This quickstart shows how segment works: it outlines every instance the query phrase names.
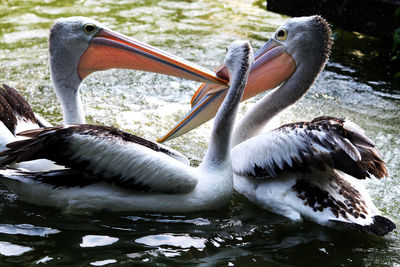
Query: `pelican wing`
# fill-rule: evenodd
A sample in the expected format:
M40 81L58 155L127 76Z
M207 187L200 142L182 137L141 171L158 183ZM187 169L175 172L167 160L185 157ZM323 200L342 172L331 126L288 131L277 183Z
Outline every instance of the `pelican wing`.
M323 171L329 169L336 169L359 179L364 179L373 175L379 178L387 176L387 170L372 141L366 136L361 128L352 122L330 117L319 117L310 122L302 122L284 125L272 131L252 138L236 146L231 152L234 171L236 174L259 178L274 177L286 171L295 172L307 172L312 167Z
M9 150L2 152L0 156L6 156L0 163L2 165L43 158L49 159L74 171L82 173L81 179L94 179L93 177L101 178L102 181L126 188L142 191L175 193L180 192L186 192L194 188L197 183L197 179L191 170L185 163L184 157L179 153L165 147L111 127L107 127L91 125L77 125L73 126L42 128L23 132L21 135L29 138L8 144ZM81 186L87 182L81 181L75 186ZM50 183L52 177L45 179ZM54 175L53 179L57 179L57 175Z

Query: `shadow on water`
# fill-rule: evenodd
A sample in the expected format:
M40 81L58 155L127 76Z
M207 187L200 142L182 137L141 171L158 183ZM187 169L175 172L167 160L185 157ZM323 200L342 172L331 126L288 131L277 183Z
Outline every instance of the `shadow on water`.
M45 208L22 203L4 189L1 195L1 208L2 222L0 226L0 237L2 242L18 246L20 250L0 248L0 254L17 253L12 257L3 257L0 261L7 265L27 262L36 263L50 263L60 265L72 265L78 262L96 266L115 263L124 264L169 266L173 265L228 266L283 266L319 266L324 263L330 266L384 266L389 256L392 262L399 258L397 252L389 253L393 240L379 238L361 234L324 228L311 223L294 223L284 218L257 208L239 195L235 195L228 208L216 211L181 214L132 213L114 213L100 212L92 214L68 215L51 208Z
M312 223L294 223L283 217L259 209L239 195L235 195L227 207L218 211L183 214L123 213L100 212L92 214L68 215L56 209L25 204L4 187L0 185L0 265L23 265L108 266L142 266L194 266L392 266L400 263L400 241L398 230L384 238L324 228ZM224 56L227 45L236 38L249 39L256 49L269 39L274 31L286 18L277 14L265 11L265 1L256 0L250 3L239 1L156 1L152 0L134 1L24 1L12 0L0 2L0 81L17 87L33 106L36 111L57 125L61 120L60 109L50 81L47 53L47 32L53 20L61 16L80 15L91 16L118 31L161 48L212 69L219 65ZM329 62L311 90L301 101L278 116L277 123L309 119L321 115L330 115L349 118L364 128L380 149L388 166L390 177L382 181L370 180L365 183L379 209L399 224L400 167L399 119L400 83L392 78L390 68L384 59L386 52L376 39L357 34L336 31L334 48ZM190 97L197 87L197 83L159 75L121 70L113 70L88 76L81 88L89 123L117 126L154 141L188 110ZM189 156L195 166L199 163L206 149L210 127L209 123L204 126L167 144ZM252 100L242 106L241 114L256 101Z

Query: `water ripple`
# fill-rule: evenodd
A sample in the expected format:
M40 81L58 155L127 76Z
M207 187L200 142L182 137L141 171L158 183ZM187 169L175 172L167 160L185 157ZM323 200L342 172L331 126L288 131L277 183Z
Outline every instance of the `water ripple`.
M182 248L187 248L194 247L200 249L205 247L206 238L191 237L185 234L181 235L171 234L160 234L158 235L151 235L139 238L135 240L136 243L143 244L149 246L155 247L164 246L170 246Z
M28 224L20 224L16 225L10 224L0 224L0 233L13 235L18 234L30 236L38 236L45 237L51 234L56 234L61 232L59 230L46 227L41 227Z
M110 264L116 263L118 261L114 259L106 259L108 260L95 261L90 263L90 265L95 266L104 266Z
M0 241L0 254L4 256L19 256L27 252L32 250L32 248L24 246L16 245L8 242Z
M80 247L92 247L105 246L110 245L116 243L119 239L114 237L98 235L87 235L83 237L82 238L82 242L80 243Z
M100 213L79 217L65 216L58 210L25 204L1 184L0 223L0 254L15 257L0 257L0 266L29 266L39 264L73 266L131 265L174 266L186 265L223 266L295 266L301 264L307 266L320 266L328 262L332 265L375 266L394 266L400 264L400 235L398 231L383 239L332 230L310 223L294 223L280 216L261 210L236 194L227 208L213 212L198 212L191 214L154 214L138 213L120 214ZM158 47L210 69L216 68L223 60L228 45L235 39L249 39L255 49L262 46L286 17L265 10L265 1L211 0L172 1L141 0L137 1L89 0L35 0L29 1L9 0L0 2L0 82L15 86L31 104L34 110L54 124L60 124L62 119L59 103L53 90L50 78L46 35L53 21L61 16L82 15L95 18L115 30ZM349 118L361 126L374 141L384 157L391 177L380 181L373 179L364 182L379 209L398 223L400 219L399 200L400 187L399 84L388 77L387 69L379 59L369 62L370 55L377 54L376 41L366 38L362 40L350 33L337 33L341 37L336 39L330 60L312 88L303 99L274 118L277 125L327 115ZM200 83L167 76L128 70L110 70L89 75L80 88L88 121L95 124L117 126L153 141L168 130L190 107L190 98ZM188 156L194 165L198 165L206 150L212 121L184 136L171 141L168 145ZM259 97L240 105L242 115Z

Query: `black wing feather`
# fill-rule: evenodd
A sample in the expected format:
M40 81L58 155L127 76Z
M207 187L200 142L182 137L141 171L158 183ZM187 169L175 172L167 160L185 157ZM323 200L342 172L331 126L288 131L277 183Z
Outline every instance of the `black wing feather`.
M307 172L312 167L322 171L328 168L334 168L350 175L358 179L363 179L368 178L372 175L379 178L387 176L387 171L385 165L373 143L363 132L358 126L353 123L338 118L330 117L319 117L310 122L302 122L287 124L265 134L253 138L246 141L234 148L232 155L233 165L236 174L259 178L274 177L286 171L295 172ZM258 153L248 153L248 159L244 160L240 155L245 154L247 149L256 149ZM285 154L289 149L292 154Z

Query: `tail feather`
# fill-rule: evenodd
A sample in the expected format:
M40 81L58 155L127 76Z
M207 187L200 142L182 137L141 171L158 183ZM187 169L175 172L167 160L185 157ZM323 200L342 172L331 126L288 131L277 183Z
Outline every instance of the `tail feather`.
M366 170L377 178L383 178L388 176L388 173L384 162L379 155L377 149L373 148L373 149L364 148L362 147L358 147L359 150L362 156L362 160L359 163L360 167L365 170Z
M375 215L373 218L373 223L369 225L361 225L359 224L340 221L334 220L330 220L345 227L351 230L357 231L358 232L371 234L379 236L383 236L389 233L395 229L396 225L389 219L379 215Z

